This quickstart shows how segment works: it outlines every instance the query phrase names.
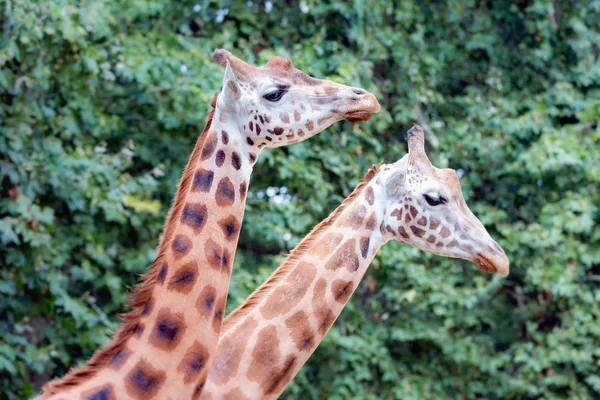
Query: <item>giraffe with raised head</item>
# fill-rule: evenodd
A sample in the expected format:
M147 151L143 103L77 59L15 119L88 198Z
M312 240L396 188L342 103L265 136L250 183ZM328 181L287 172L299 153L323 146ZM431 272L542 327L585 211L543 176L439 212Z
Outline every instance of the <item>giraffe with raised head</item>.
M243 216L250 175L262 148L283 146L308 139L338 120L362 121L368 119L381 108L373 95L361 89L311 77L293 66L289 59L275 56L262 68L251 66L224 50L216 50L212 57L225 68L222 90L213 100L213 107L206 126L196 144L179 185L154 262L130 301L133 310L123 316L121 325L113 340L94 355L84 367L72 371L62 379L47 384L41 397L45 399L180 399L197 398L202 390L220 333L232 266Z
M466 205L456 173L451 169L436 169L425 154L423 131L417 125L408 131L409 153L396 163L373 167L349 197L305 238L264 284L247 299L245 303L226 318L202 399L273 399L278 397L315 350L350 298L380 247L390 240L397 240L439 255L470 260L481 270L506 276L509 271L509 259Z

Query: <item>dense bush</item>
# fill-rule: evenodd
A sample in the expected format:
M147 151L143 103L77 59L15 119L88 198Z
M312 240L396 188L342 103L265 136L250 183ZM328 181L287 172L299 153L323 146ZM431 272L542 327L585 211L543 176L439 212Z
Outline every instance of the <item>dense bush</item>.
M407 151L402 136L414 120L427 129L430 157L436 166L459 169L467 202L510 256L512 271L508 279L485 276L468 263L431 256L408 246L389 244L382 249L361 286L331 332L285 394L286 398L598 398L600 394L600 61L600 1L575 2L540 0L510 2L320 1L280 2L213 1L3 0L0 22L0 383L3 398L16 399L34 395L42 383L81 362L110 337L130 287L151 262L178 179L205 118L211 96L220 86L222 69L209 59L213 48L224 47L253 63L262 64L275 53L290 56L296 65L313 75L363 87L378 94L384 110L367 124L340 123L306 143L264 153L255 169L231 291L229 310L241 302L281 261L283 251L291 248L347 195L372 163L395 161Z

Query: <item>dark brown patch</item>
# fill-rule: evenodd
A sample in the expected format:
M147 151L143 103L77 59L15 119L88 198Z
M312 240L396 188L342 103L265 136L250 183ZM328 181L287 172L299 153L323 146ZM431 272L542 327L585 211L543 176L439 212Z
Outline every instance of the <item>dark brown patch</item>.
M311 120L307 122L305 126L306 126L306 127L309 132L313 130L314 130L314 124L312 120Z
M303 310L297 312L285 320L285 324L289 330L289 333L296 346L299 351L311 350L315 343L314 338L314 334L311 328L309 317Z
M247 191L247 184L244 180L240 185L239 192L240 190L240 197L241 201L244 201L246 197Z
M257 158L255 154L253 153L249 153L249 159L252 165L253 164L254 164Z
M153 308L155 302L152 298L148 300L144 306L141 313L142 316L146 316L150 314Z
M144 359L141 359L131 370L126 377L125 382L125 387L129 396L140 400L148 400L155 396L159 391L166 379L166 374L165 372L155 368L148 362Z
M436 237L435 239L434 235L430 235L427 239L427 242L432 243L432 244L436 242Z
M366 200L369 205L373 205L374 203L374 192L372 188L372 187L368 186L366 190Z
M404 228L405 227L399 226L398 229L398 233L401 234L399 235L405 239L409 239L409 235L408 234Z
M299 129L297 130L297 134L300 138L301 137L305 136L305 132L301 129Z
M237 375L240 362L248 344L248 340L258 325L254 318L250 317L245 319L242 323L224 335L220 338L214 359L210 371L210 378L218 385L224 385L233 377Z
M186 385L199 376L203 369L205 367L210 355L208 350L197 341L196 340L186 352L177 368L178 373L183 376L183 381Z
M457 241L456 240L452 240L451 242L446 245L446 247L458 247L459 245Z
M362 257L365 258L367 257L370 243L370 238L368 237L363 237L360 239L360 243L361 253Z
M110 384L104 384L104 385L85 391L81 395L82 399L87 400L116 400L115 392L113 386Z
M226 131L222 130L221 135L222 133L222 143L226 145L227 144L229 143L229 135Z
M281 355L280 344L275 326L270 326L263 328L258 334L257 340L252 352L252 360L248 369L247 379L259 383L265 392L271 386L274 373L280 362Z
M399 208L392 211L391 216L396 218L399 221L403 220L402 219L403 213L403 209L401 208Z
M317 282L314 288L313 293L312 305L314 314L317 319L318 332L323 336L331 326L335 320L335 316L330 308L328 307L326 297L326 290L327 284L325 279L321 277Z
M369 218L367 222L366 227L369 230L374 230L376 226L376 216L374 212Z
M229 177L225 177L220 180L216 190L215 197L217 205L222 207L226 207L230 206L234 203L235 199L235 190L233 185Z
M277 136L279 136L283 134L284 133L284 129L280 127L276 127L272 130L269 130L269 133L271 133Z
M247 140L248 145L252 146L254 145L254 141L249 137L246 137L246 142Z
M221 272L225 272L229 275L231 273L232 259L230 251L226 248L224 248L223 253L221 267Z
M423 216L417 221L417 225L418 224L422 226L426 226L427 224L427 220L425 216Z
M418 213L417 209L414 206L410 205L410 211L412 218L416 218L416 217Z
M253 122L254 121L250 121L249 124L249 130L252 131L254 129ZM258 127L258 124L257 125Z
M294 355L289 355L285 361L282 367L274 371L271 376L269 385L265 391L265 395L267 395L281 392L287 385L294 375L294 371L297 360L297 357Z
M440 220L433 218L431 218L430 221L430 230L436 230L440 224Z
M223 233L228 241L236 240L239 233L240 225L235 216L231 215L230 216L220 220L218 223L221 228Z
M209 238L205 243L204 247L205 257L211 267L216 270L220 272L222 265L222 260L223 252L222 247L213 240Z
M203 316L207 318L213 314L215 305L217 292L215 287L211 285L206 285L202 290L196 302L196 308L200 313Z
M157 283L161 286L164 282L166 278L168 271L168 264L165 262L164 262L161 267L159 272L157 276Z
M339 226L353 229L355 230L361 227L363 222L366 217L367 211L365 205L356 205L353 209L340 220Z
M203 161L209 158L214 152L216 148L217 142L217 140L216 135L211 132L210 132L202 148L200 157L202 161Z
M179 313L172 313L165 307L158 312L155 324L150 335L149 343L157 348L168 351L175 349L181 340L184 332L187 326L185 323L183 314Z
M196 280L198 276L198 266L196 260L192 260L178 269L174 274L170 280L167 287L169 291L175 291L184 294L188 294L193 288Z
M131 352L125 349L121 349L123 350L118 351L112 358L108 365L110 369L118 370L125 362L129 357L131 354Z
M331 291L333 296L336 301L342 304L345 304L353 293L354 285L353 281L347 281L340 279L338 279L332 282Z
M232 160L232 166L237 170L241 169L242 161L238 153L234 151L232 154L231 158Z
M173 240L171 245L173 253L174 259L178 260L184 256L189 253L193 246L192 240L183 235L177 235Z
M256 134L257 136L260 135L261 131L261 128L257 123L255 127Z
M316 267L312 264L302 261L289 273L284 281L280 283L266 300L260 311L264 318L270 319L290 311L305 295L310 285L316 277Z
M405 223L408 224L409 224L412 219L411 215L408 212L404 215L405 219Z
M440 236L445 239L445 238L449 237L451 233L449 229L447 227L443 227L441 231L440 232Z
M413 225L411 225L410 228L414 235L420 238L421 238L424 236L425 232L424 230L417 227Z
M336 270L343 267L347 268L351 273L357 270L359 266L359 261L358 256L356 252L356 239L352 238L347 240L326 263L325 268L331 270Z
M225 394L223 396L223 400L251 400L246 396L245 396L243 391L239 388L234 388L229 391Z
M202 377L198 383L196 385L192 394L192 400L198 400L200 399L202 394L203 394L203 389L205 385L206 381L206 377ZM212 400L212 399L209 394L206 400Z
M199 234L205 226L208 215L206 205L198 203L187 203L184 207L181 216L180 222L185 225L190 226L193 230L195 234Z
M322 239L318 240L311 252L311 254L321 259L324 259L332 254L332 253L339 244L343 238L343 234L339 233L327 233Z
M224 151L222 150L218 150L216 154L215 161L217 167L221 167L224 164L226 156Z
M202 169L196 171L194 177L192 187L192 192L209 192L211 188L213 182L214 176L214 172L210 170Z
M226 304L227 297L227 293L225 293L224 296L217 298L213 315L212 324L213 331L218 334L220 331L224 315Z

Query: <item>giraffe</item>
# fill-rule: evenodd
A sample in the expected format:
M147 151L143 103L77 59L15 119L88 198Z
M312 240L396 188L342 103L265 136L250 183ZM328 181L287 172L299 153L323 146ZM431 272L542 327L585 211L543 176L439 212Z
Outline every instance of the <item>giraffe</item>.
M207 124L197 142L186 167L171 208L155 260L130 300L133 310L124 315L113 341L96 353L84 367L70 372L65 378L47 384L43 389L42 399L175 399L198 398L202 390L217 343L222 323L233 260L240 230L251 172L262 149L283 146L308 139L335 122L344 119L354 122L367 120L381 108L376 98L365 90L311 77L293 66L289 59L275 56L262 68L251 66L224 50L215 50L212 58L225 68L222 91L214 97Z
M482 271L508 276L509 261L501 247L491 238L482 224L469 209L464 200L457 175L453 169L436 169L425 154L423 130L415 125L407 134L409 153L394 164L372 167L351 195L304 239L264 284L247 299L245 303L226 318L202 399L273 399L278 397L314 351L351 297L379 248L389 240L397 240L439 255L470 260Z

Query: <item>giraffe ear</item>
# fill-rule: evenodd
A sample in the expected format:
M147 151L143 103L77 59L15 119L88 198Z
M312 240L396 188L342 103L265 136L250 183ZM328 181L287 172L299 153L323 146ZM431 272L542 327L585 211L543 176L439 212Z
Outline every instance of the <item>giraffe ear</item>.
M241 90L237 82L237 80L228 61L227 63L223 80L223 87L220 99L224 107L229 109L233 107L237 101L241 98Z
M397 194L404 185L406 176L405 171L401 171L393 174L387 180L384 185L385 185L386 191L389 195L393 195Z

